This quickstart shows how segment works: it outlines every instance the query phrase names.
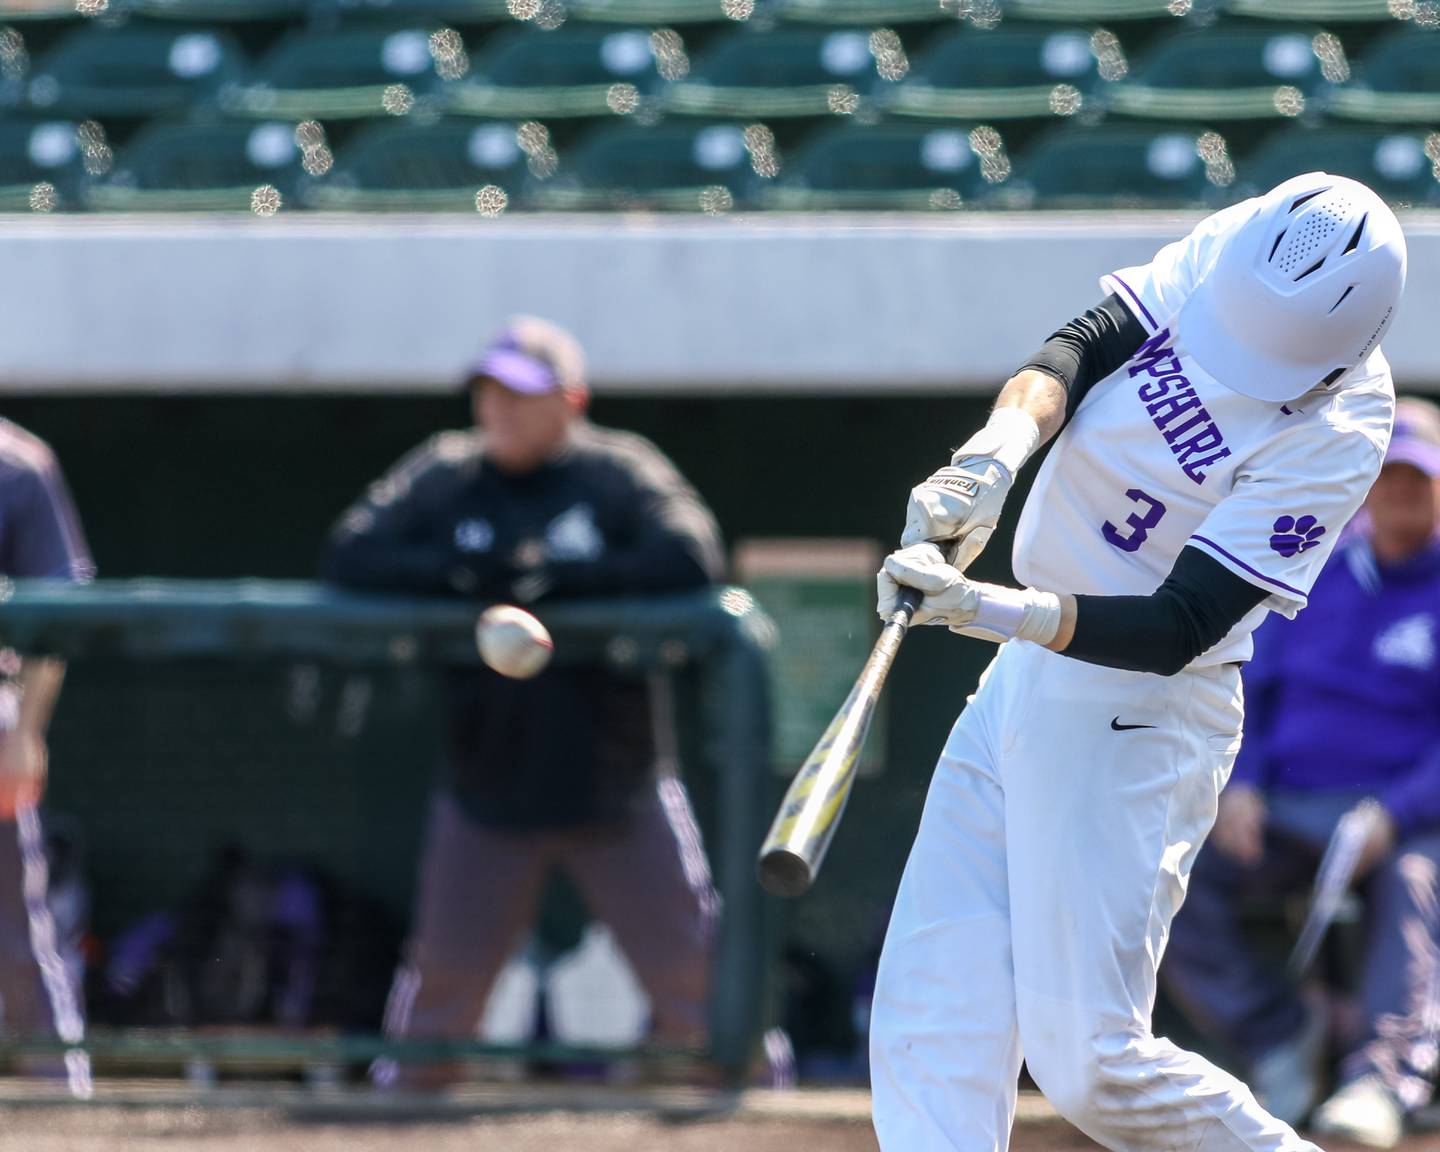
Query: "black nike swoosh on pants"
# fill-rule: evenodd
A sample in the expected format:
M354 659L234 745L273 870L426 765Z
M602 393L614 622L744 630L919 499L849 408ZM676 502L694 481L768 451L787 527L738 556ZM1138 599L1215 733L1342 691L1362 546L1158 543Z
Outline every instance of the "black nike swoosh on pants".
M1110 726L1114 731L1125 731L1139 729L1153 729L1157 726L1146 724L1120 724L1118 715L1112 719Z

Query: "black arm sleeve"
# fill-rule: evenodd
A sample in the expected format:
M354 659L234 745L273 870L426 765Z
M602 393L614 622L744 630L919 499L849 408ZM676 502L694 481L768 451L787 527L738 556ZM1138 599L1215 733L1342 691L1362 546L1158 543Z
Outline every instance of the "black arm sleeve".
M1063 654L1085 662L1134 671L1174 675L1222 639L1249 612L1264 600L1269 593L1239 576L1197 548L1184 547L1165 582L1150 596L1106 596L1076 595L1077 609L1074 635Z
M1081 400L1092 386L1128 361L1147 337L1147 332L1118 296L1111 294L1098 305L1058 329L1020 369L1037 369L1061 381L1067 392L1066 419L1072 415Z

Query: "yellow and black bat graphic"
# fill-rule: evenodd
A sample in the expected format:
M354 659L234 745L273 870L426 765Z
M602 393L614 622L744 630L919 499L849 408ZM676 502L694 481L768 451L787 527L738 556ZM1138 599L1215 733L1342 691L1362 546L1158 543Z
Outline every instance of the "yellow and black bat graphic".
M847 698L792 781L759 854L757 870L761 885L774 896L795 897L807 892L817 874L841 818L855 778L858 760L878 703L880 693L922 595L916 590L902 587L899 607L886 619L880 635Z

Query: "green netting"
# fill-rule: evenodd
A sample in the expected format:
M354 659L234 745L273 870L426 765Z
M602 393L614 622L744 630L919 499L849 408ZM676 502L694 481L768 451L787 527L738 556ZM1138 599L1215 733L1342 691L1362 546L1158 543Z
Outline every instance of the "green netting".
M863 24L885 25L955 20L955 12L944 10L938 0L779 0L776 6L777 14L784 20L796 23L814 23L841 26Z
M1440 203L1440 137L1419 132L1360 128L1294 129L1270 140L1241 168L1239 190L1256 194L1298 174L1320 170L1360 180L1391 202L1413 204Z
M634 112L642 98L660 84L659 62L651 31L643 28L573 27L569 25L554 31L515 29L502 34L474 65L467 78L448 86L444 96L447 109L456 113L489 117L581 117Z
M1076 113L1099 82L1098 60L1089 30L1074 28L1004 28L992 31L957 28L943 35L918 56L905 79L882 97L883 106L893 114L931 118L996 120Z
M0 617L0 644L69 659L65 698L50 737L56 766L47 803L68 815L88 867L96 938L107 943L147 914L180 906L225 844L266 865L301 864L337 882L354 914L331 923L315 995L332 997L347 978L380 976L379 994L347 1036L266 1026L138 1033L117 1019L96 1038L108 1058L154 1063L197 1057L239 1063L483 1056L488 1046L466 1040L389 1043L377 1036L385 986L396 959L394 929L407 921L427 795L442 742L441 667L476 661L473 628L477 606L460 600L361 597L294 582L101 581L82 589L46 581L17 581ZM714 964L709 1058L738 1073L757 1049L774 955L763 895L753 879L754 852L778 797L769 768L769 697L766 658L774 627L741 589L717 589L699 594L570 603L542 612L561 661L600 664L638 676L663 676L674 690L680 761L701 818L724 907ZM579 1053L551 1045L549 1056L614 1060L628 1049Z
M333 175L309 190L306 201L317 207L353 210L477 211L477 194L487 189L480 203L497 212L515 205L516 196L527 177L525 158L513 124L448 121L426 126L390 124L369 128L340 152Z
M1221 29L1181 33L1168 38L1144 57L1130 79L1113 85L1106 100L1111 111L1139 117L1204 121L1270 119L1298 116L1305 109L1306 103L1325 83L1317 30L1296 28Z
M538 207L575 210L646 209L673 211L723 211L743 201L754 176L751 145L747 144L746 130L738 125L723 124L702 126L675 125L641 128L627 125L596 129L562 164L559 175L531 191L528 202Z
M822 135L796 156L778 180L764 190L760 201L766 208L790 210L952 210L972 201L988 190L982 157L977 155L966 128L895 125L838 128Z
M663 95L665 107L673 113L717 118L750 117L762 118L812 116L855 111L854 101L878 80L871 30L853 29L783 29L766 33L738 31L715 43L696 60L687 77L670 85Z
M347 26L331 31L297 31L286 37L257 67L253 83L235 86L220 95L225 110L244 116L285 119L349 119L407 112L416 100L426 98L439 84L429 29L418 25L406 27Z
M302 172L302 152L295 140L295 125L288 123L224 123L154 125L143 131L120 153L107 179L86 189L85 200L91 208L108 210L207 211L250 211L258 189L271 188L281 197L277 202L261 192L261 204L294 206L292 191Z
M83 175L83 151L75 122L56 120L52 121L0 118L0 211L26 211L39 206L51 210L75 207L78 184Z
M1440 31L1405 29L1394 32L1377 42L1366 55L1352 82L1335 90L1328 99L1327 110L1339 117L1375 122L1440 124Z
M1021 160L1015 177L994 196L997 204L1014 207L1089 208L1177 207L1207 205L1224 193L1211 180L1200 154L1199 138L1193 129L1177 127L1158 130L1139 128L1107 127L1103 128L1058 130L1045 138Z
M204 26L127 24L114 27L93 24L71 32L36 64L28 86L29 101L35 108L78 116L154 116L210 102L223 87L242 81L249 69L239 44L225 31Z

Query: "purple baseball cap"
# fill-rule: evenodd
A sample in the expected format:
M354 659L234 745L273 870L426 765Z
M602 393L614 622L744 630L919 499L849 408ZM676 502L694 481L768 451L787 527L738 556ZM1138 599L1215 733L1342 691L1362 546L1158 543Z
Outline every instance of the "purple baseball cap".
M588 391L585 381L583 354L572 336L557 326L533 317L514 317L468 367L465 378L468 384L480 379L493 379L511 391L526 395L540 395L562 390L584 396Z
M1404 397L1397 402L1395 419L1390 443L1385 458L1385 464L1404 463L1414 466L1432 478L1440 477L1440 410L1427 401Z

